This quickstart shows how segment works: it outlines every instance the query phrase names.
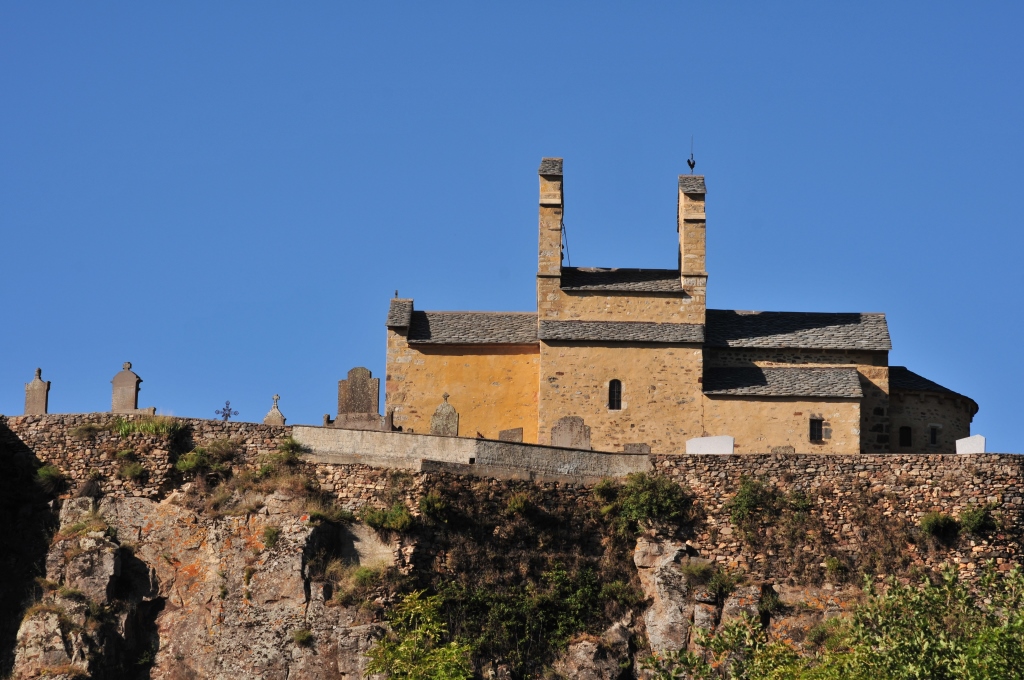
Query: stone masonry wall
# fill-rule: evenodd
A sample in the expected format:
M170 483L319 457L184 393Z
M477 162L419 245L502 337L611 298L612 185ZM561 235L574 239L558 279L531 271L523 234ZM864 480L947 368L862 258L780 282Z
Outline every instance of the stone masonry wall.
M105 494L121 497L129 496L159 498L176 484L173 467L177 455L217 439L235 439L240 446L239 464L254 464L261 454L275 450L280 438L290 436L291 428L252 423L182 418L173 418L184 427L177 439L162 435L134 433L122 438L113 428L117 420L140 420L147 416L93 413L89 414L59 414L0 417L0 442L8 446L25 446L41 461L56 466L68 477L71 490L98 472L97 481ZM146 471L146 477L136 481L120 478L118 474L125 461L115 455L121 451L132 451L137 462L142 464Z
M1021 522L1024 511L1024 456L992 454L966 455L844 455L762 455L652 456L655 469L691 489L706 516L697 536L688 543L703 556L728 568L768 577L791 576L796 569L802 579L823 578L828 558L850 565L881 541L894 542L893 548L905 552L908 569L914 566L934 568L949 562L971 573L990 558L1004 571L1021 562ZM752 545L743 540L731 523L727 503L736 493L744 476L761 480L785 493L803 492L811 504L804 528L810 532L787 553L784 547L773 551L770 531L767 543ZM953 545L931 551L926 542L902 543L900 536L913 538L924 513L941 512L956 517L964 508L989 505L1000 520L1003 529L986 538L961 536ZM776 538L781 538L781 528L776 528Z

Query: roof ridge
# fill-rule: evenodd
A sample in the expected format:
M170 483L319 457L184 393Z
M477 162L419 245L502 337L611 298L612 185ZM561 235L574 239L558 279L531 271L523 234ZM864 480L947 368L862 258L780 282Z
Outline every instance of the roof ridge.
M874 315L885 316L885 312L844 311L836 312L804 311L768 310L749 310L727 309L716 309L708 308L706 312L731 312L743 314L809 314L832 315L851 315L855 314L864 315Z

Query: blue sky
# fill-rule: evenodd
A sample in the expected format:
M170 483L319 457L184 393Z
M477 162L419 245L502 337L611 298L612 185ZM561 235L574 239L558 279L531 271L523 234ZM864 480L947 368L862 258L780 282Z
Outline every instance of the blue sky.
M0 413L21 414L25 384L39 365L52 383L51 411L76 412L110 409L110 379L128 359L144 379L140 404L178 415L208 417L228 398L246 420L261 420L277 392L290 423L316 423L336 406L336 381L355 364L383 374L386 307L396 288L422 309L533 310L535 302L537 164L542 156L565 156L567 227L572 265L673 267L676 259L675 184L694 139L697 170L708 177L709 306L733 309L886 312L895 348L889 359L979 401L973 432L988 435L990 450L1024 451L1022 329L1024 137L1022 6L1018 3L256 3L0 3L0 277L5 321L0 337Z

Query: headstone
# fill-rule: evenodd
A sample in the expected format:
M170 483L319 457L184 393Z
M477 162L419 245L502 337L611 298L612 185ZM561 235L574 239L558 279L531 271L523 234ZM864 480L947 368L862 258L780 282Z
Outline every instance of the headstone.
M372 378L372 372L364 367L355 367L348 372L346 380L339 381L338 388L338 414L355 413L363 414L368 413L378 414L380 378Z
M142 381L140 377L130 370L133 365L129 362L124 362L122 370L115 375L112 381L113 386L112 413L147 413L151 415L155 413L155 406L143 409L138 409L138 400L139 386Z
M703 437L691 439L686 442L686 454L732 454L734 451L734 438L730 436L717 436L713 437Z
M499 431L498 439L501 441L512 442L522 442L523 440L524 429L521 427L519 428L508 429Z
M450 436L458 436L458 431L459 415L452 405L448 403L449 394L444 392L443 397L444 401L438 406L431 419L431 434Z
M585 424L583 418L578 416L565 416L557 421L551 429L551 446L591 450L591 428Z
M278 404L280 396L276 394L273 397L273 404L272 408L264 418L263 423L268 425L283 426L286 424L286 419L279 409Z
M956 440L956 454L975 454L986 453L986 441L984 436L980 435L976 435L965 438Z
M626 443L624 446L624 453L643 454L651 454L651 446L646 443Z
M331 419L328 414L324 416L324 425L344 429L385 431L389 429L385 418L378 414L379 378L373 378L370 370L357 366L349 371L346 379L338 382L338 412L335 419Z
M48 394L50 387L50 381L42 381L41 376L41 368L35 369L35 378L29 383L25 384L25 415L39 415L48 413Z

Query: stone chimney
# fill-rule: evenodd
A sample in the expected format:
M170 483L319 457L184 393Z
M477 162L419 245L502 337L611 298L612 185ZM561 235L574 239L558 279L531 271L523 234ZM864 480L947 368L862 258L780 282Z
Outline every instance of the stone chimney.
M538 277L559 277L561 273L562 257L563 174L562 167L564 161L560 158L542 158L539 170L539 244Z
M706 264L706 229L705 196L706 192L704 176L692 175L680 175L678 184L677 228L679 235L679 265L682 287L689 297L690 304L698 306L691 311L695 322L703 323L705 315L707 275Z

